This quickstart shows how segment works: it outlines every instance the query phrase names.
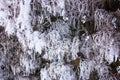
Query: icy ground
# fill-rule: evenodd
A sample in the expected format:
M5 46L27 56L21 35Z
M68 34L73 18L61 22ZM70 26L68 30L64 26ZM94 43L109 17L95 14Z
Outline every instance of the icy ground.
M0 80L118 80L120 79L119 75L120 71L119 70L120 64L119 60L120 46L120 34L119 29L120 23L119 16L120 11L118 10L115 12L109 12L102 8L97 8L104 2L101 0L0 0Z

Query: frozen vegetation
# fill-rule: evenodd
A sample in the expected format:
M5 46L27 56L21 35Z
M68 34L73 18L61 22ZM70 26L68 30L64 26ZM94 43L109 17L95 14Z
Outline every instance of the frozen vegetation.
M116 2L109 0L0 0L0 80L120 80L120 60L119 62L120 54L120 11L119 9L120 1ZM114 2L117 5L114 8Z

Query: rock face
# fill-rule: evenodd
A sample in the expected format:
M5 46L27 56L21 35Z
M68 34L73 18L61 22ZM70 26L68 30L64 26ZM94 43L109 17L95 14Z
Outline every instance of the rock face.
M120 1L118 0L113 1L111 0L0 0L0 80L120 80L120 27L120 9L119 11ZM113 5L117 2L117 6Z

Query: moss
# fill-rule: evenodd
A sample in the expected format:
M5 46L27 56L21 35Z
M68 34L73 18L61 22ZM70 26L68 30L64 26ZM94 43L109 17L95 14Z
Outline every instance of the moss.
M63 16L52 16L50 17L51 21L52 22L56 22L58 19L63 20Z
M29 75L30 80L33 80L34 78L34 77L38 80L40 80L40 69L36 69L35 72Z
M38 27L36 26L34 26L33 29L33 31L38 31Z
M68 56L65 54L63 58L65 66L67 63L68 65L67 58Z
M46 65L52 63L50 61L43 58L41 58L41 68L44 68Z
M117 73L117 69L116 69L119 65L120 67L120 61L118 59L116 62L112 62L110 65L111 69L111 71L113 74Z
M51 21L52 22L58 21L57 20L58 18L54 16L52 16L50 17Z
M80 59L78 58L74 60L71 62L73 64L74 68L74 69L72 70L77 71L78 67L79 69Z
M70 64L72 64L74 66L73 71L74 71L76 75L76 79L79 80L80 72L80 66L79 68L80 63L80 59L78 58L76 58L76 59L70 62Z
M79 57L83 59L87 58L82 54L84 53L81 52L79 52L77 53L78 57Z
M84 25L84 26L86 29L89 35L90 34L94 34L95 32L94 25L94 21L87 21Z
M93 71L90 73L89 80L99 80L98 74L96 70L94 71Z
M38 68L35 72L35 74L36 76L40 76L40 70Z
M79 32L80 36L81 36L86 33L85 32L84 30Z

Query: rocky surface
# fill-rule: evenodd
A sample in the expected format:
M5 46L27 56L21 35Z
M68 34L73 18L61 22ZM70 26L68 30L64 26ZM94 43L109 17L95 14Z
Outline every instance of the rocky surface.
M113 1L109 0L51 0L0 0L0 80L119 80L120 78L120 60L119 62L120 50L120 11L119 9L120 1L118 0ZM115 7L114 2L116 5Z

